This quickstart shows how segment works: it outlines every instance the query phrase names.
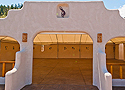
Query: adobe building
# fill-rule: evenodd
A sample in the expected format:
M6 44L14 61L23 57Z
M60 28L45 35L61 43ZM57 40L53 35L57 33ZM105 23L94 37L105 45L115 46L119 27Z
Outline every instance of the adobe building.
M0 43L1 48L0 51L2 58L0 58L1 61L8 60L15 60L15 64L14 68L6 73L4 77L0 77L0 83L5 85L5 90L18 90L24 87L24 86L32 84L33 59L34 58L91 58L93 61L93 76L92 74L93 80L92 85L97 86L101 90L112 90L112 86L125 86L125 79L112 79L112 75L107 71L106 62L106 58L112 59L117 59L124 60L124 42L120 42L120 39L112 39L117 37L121 37L121 41L125 39L125 25L125 21L119 14L119 10L110 10L106 9L102 1L91 1L87 2L79 1L54 2L41 2L25 1L24 6L21 10L10 10L8 15L5 19L0 19L0 36L2 37ZM6 53L13 50L12 54L8 53L9 57L6 57ZM16 42L10 38L4 38L6 37L11 37L18 41ZM7 43L10 39L11 43ZM11 47L11 49L8 48Z

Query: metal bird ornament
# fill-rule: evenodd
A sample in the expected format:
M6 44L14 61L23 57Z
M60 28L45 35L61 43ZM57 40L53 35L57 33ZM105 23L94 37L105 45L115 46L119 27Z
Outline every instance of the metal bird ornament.
M66 14L66 13L60 5L59 9L61 10L61 15L64 19L64 17Z

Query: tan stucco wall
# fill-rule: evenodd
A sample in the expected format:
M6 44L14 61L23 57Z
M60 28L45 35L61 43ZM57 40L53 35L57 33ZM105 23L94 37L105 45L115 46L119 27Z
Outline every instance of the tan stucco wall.
M93 45L91 44L87 44L83 45L82 43L82 45L76 44L68 44L70 45L64 44L59 44L58 47L58 55L57 52L57 45L46 45L45 44L44 49L45 47L44 52L41 52L41 45L34 45L33 58L93 58ZM52 47L52 49L51 50L48 48ZM68 49L64 50L64 48L65 47ZM79 48L80 50L82 52L79 52ZM81 46L81 50L80 48ZM73 49L74 48L76 49Z
M20 47L18 43L11 43L5 42L1 42L0 56L0 60L2 61L15 60L15 56L16 52L20 50L19 47ZM14 50L13 48L14 45ZM5 49L5 47L6 47L6 48Z
M105 48L106 57L107 59L111 59L116 58L114 59L119 59L119 44L115 44L115 51L115 53L113 49L114 45L114 44L106 44L106 50Z
M81 45L81 58L93 58L93 45L91 44L84 44L86 45Z
M79 45L75 44L77 45L73 44L72 45L68 44L70 45L64 44L60 44L58 45L59 49L58 55L57 52L57 46L56 44L54 45L44 45L44 50L45 51L41 52L41 45L34 45L33 58L58 58L56 57L61 58L93 58L93 45L91 44L86 44L82 45L84 44ZM5 42L3 43L2 41L1 46L1 52L0 56L1 54L0 60L15 60L15 54L18 50L19 52L19 44L15 43L5 43ZM110 44L106 45L106 58L110 59L113 58L114 58L113 45L114 44ZM118 59L119 59L119 45L115 45L115 58ZM7 50L6 51L5 46L7 46ZM64 50L64 48L65 47L68 49ZM73 46L76 49L72 49ZM13 47L14 45L14 49L13 51ZM48 48L53 47L50 49ZM79 51L80 48L80 53Z
M41 45L34 45L33 56L33 58L57 58L57 45L44 45L44 50L45 51L41 52ZM48 48L53 47L50 49Z
M33 58L58 58L56 57L61 58L93 58L93 45L91 44L86 44L82 45L84 44L79 45L75 44L77 45L73 44L72 45L62 44L58 45L59 49L58 55L57 52L57 45L55 44L53 45L44 45L44 52L41 52L41 45L34 45ZM19 52L19 44L15 43L9 43L1 42L1 50L0 54L1 52L0 60L15 60L15 54L18 50ZM106 48L105 52L106 54L106 58L110 59L114 58L113 44L106 44ZM119 59L119 46L117 43L115 46L115 59ZM6 51L5 46L7 46L7 50ZM64 48L65 47L68 49L64 50ZM76 49L72 49L73 46ZM14 45L14 49L13 51L13 47ZM48 48L53 47L50 49ZM80 53L79 51L80 48Z
M79 45L59 45L59 58L79 58ZM68 49L64 50L64 48L65 47ZM72 49L73 46L75 49Z
M105 48L106 47L105 51L106 55L107 60L108 59L114 59L115 50L113 50L113 47L116 45L112 44L106 44Z
M60 44L58 45L59 49L58 55L57 52L57 45L55 44L53 45L44 45L44 50L45 51L41 52L41 45L34 45L33 58L58 58L56 57L61 58L93 58L93 45L91 44L85 44L83 45L84 44L79 45L75 44L77 45L73 44L72 45L68 44L70 45L64 44ZM19 44L15 43L3 43L2 41L1 46L1 52L0 56L1 54L0 60L15 60L15 54L18 50L19 52ZM106 47L106 58L110 59L113 58L114 58L113 45L114 44L107 44ZM119 48L118 50L119 46L117 45L115 45L115 58L118 59L119 59ZM7 46L7 50L6 51L5 46ZM68 49L64 50L64 48L65 47ZM73 46L76 49L72 49ZM13 51L13 47L14 45L14 49ZM50 49L48 48L53 47ZM80 53L79 51L80 48Z
M124 62L125 60L125 43L124 45Z
M119 45L119 60L124 60L124 45L125 44L121 43Z
M116 44L115 47L115 59L119 59L119 44Z

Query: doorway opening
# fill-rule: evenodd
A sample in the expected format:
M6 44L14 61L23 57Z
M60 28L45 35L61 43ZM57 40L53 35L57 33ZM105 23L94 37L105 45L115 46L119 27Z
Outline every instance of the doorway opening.
M18 42L18 41L13 38L6 36L1 36L0 39L0 77L5 77L5 73L13 68L15 64L15 56L17 51L20 51L20 46Z
M124 74L125 70L125 37L115 37L117 38L110 39L107 43L105 47L106 57L107 61L106 59L107 67L108 71L112 74L112 78L115 79L125 79L125 72Z
M37 34L35 38L34 37L33 46L33 84L54 85L52 84L57 85L55 84L62 85L92 85L93 75L92 77L93 69L93 42L90 36L86 33L56 33L50 32L52 33L41 33Z

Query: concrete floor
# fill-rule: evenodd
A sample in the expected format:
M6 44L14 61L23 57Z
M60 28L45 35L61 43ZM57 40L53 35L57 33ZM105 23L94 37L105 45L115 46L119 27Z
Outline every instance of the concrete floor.
M34 59L33 70L33 84L64 84L68 85L66 84L75 85L92 85L92 60L90 59L83 59L85 60L81 59Z
M97 87L93 86L92 83L92 59L34 59L33 64L33 83L32 85L28 85L26 86L22 89L20 90L98 90ZM116 60L107 60L107 63L113 63L111 62L120 63L122 62L125 63L125 62ZM113 87L113 90L125 90L125 87ZM1 85L0 88L0 90L4 90L4 85ZM118 67L116 67L112 69L114 69L114 74L117 68L117 74L118 72ZM114 76L112 77L117 78L119 77L118 73L117 75L112 75ZM9 68L7 68L8 70L11 66L10 64ZM109 70L110 72L110 68L108 65Z
M33 84L25 87L21 90L29 90L37 88L39 90L98 90L97 87L92 86L92 59L34 59L33 70Z

